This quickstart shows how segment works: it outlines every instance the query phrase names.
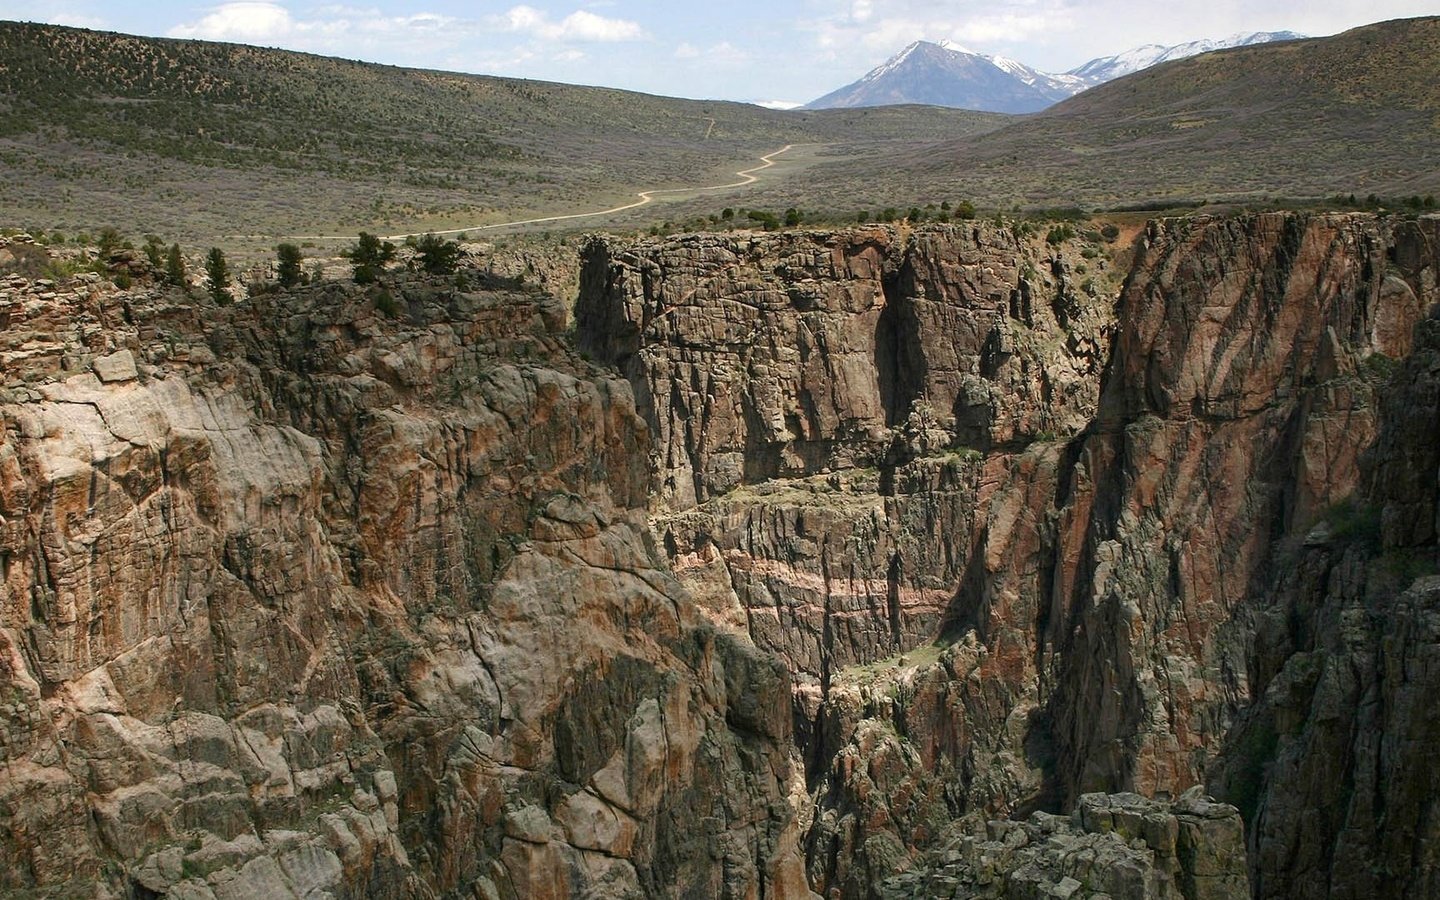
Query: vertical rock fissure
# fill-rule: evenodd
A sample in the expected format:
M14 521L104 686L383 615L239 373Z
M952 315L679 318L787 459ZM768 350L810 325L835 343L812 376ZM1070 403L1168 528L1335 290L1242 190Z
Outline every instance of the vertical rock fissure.
M833 660L834 630L831 581L828 544L821 544L821 571L823 575L823 612L820 661L821 665L820 680L822 699L828 699L831 685Z
M888 616L891 632L890 648L892 653L900 652L902 648L901 601L901 583L903 575L903 561L898 551L892 555L887 572L887 594Z
M881 401L887 426L894 427L904 422L914 401L918 397L920 381L908 364L911 357L918 350L913 344L915 337L912 325L907 319L909 302L904 293L901 268L889 268L880 276L884 305L877 322L875 338L875 362Z

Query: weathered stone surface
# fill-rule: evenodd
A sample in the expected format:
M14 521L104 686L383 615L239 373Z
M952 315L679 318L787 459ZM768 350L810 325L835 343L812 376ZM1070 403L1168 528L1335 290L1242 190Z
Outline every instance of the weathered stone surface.
M1086 238L1051 246L1040 234L990 224L589 244L582 268L577 350L623 372L618 379L565 345L563 306L493 279L476 293L416 280L393 284L398 317L385 318L357 288L331 284L214 308L149 289L119 294L101 281L0 281L0 891L67 895L580 897L877 895L1231 897L1253 888L1262 897L1426 896L1439 892L1433 766L1440 508L1440 298L1440 218L1268 215L1155 221L1116 257Z
M1221 766L1212 780L1246 809L1252 821L1251 849L1258 897L1434 896L1440 888L1440 835L1432 813L1439 790L1433 761L1440 739L1433 703L1440 686L1440 552L1434 540L1440 470L1436 436L1440 431L1440 321L1431 318L1414 330L1415 349L1387 382L1381 406L1379 437L1364 457L1364 488L1293 548L1271 598L1257 613L1252 665L1261 696L1228 738Z
M1066 818L1039 812L1024 820L991 821L969 833L950 838L922 859L920 867L885 881L878 893L885 898L1073 898L1109 897L1113 900L1248 900L1250 893L1245 864L1243 825L1238 810L1191 793L1175 803L1152 801L1134 794L1089 794L1082 796L1073 814Z
M563 347L561 307L542 296L495 289L469 293L417 280L393 285L402 315L388 320L355 287L327 284L216 309L158 291L53 290L24 281L6 282L5 379L13 385L0 414L0 893L188 897L477 895L494 897L805 896L790 805L788 688L774 664L707 625L654 554L645 523L647 433L626 383L599 373Z
M718 621L738 627L743 619L753 639L809 682L823 687L838 668L882 659L935 635L976 550L976 514L1005 483L1004 470L982 464L984 450L1047 443L1080 430L1096 410L1100 372L1114 325L1113 299L1101 295L1112 274L1103 258L1076 245L1057 248L984 222L904 234L888 228L775 235L699 236L620 247L597 239L588 245L576 315L581 348L625 371L657 439L652 451L655 526L675 568Z
M93 365L96 374L102 382L107 383L123 382L133 380L137 377L136 365L133 353L128 349L123 349L114 353L94 358Z
M1413 389L1400 401L1387 391L1395 357L1426 359L1424 315L1439 302L1440 220L1274 214L1154 222L1140 232L1118 301L1101 278L1073 287L1093 245L1047 246L986 225L921 230L907 237L886 229L590 246L577 311L582 346L624 371L655 434L653 525L673 564L713 618L785 660L794 674L797 748L812 792L806 843L812 887L860 897L958 816L1068 807L1089 791L1177 794L1202 783L1239 803L1253 826L1272 746L1261 740L1256 770L1234 762L1274 673L1316 641L1326 579L1373 583L1372 562L1315 562L1292 579L1296 547L1323 549L1368 523L1423 570L1435 564L1437 458L1433 365L1401 368ZM1308 871L1342 897L1367 881L1318 862L1343 842L1336 824L1312 836L1318 857L1282 854L1269 864L1253 845L1251 859L1293 876ZM1297 829L1316 785L1279 816ZM1411 829L1395 842L1424 856L1427 839ZM1354 632L1370 654L1381 631ZM1405 589L1398 581L1371 593L1392 599ZM1365 705L1364 692L1348 691L1336 703ZM1394 759L1392 773L1403 781L1413 760Z

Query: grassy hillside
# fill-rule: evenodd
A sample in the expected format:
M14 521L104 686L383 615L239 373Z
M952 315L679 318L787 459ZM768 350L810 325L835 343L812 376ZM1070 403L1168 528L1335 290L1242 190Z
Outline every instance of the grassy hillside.
M1388 22L1356 29L1335 37L1239 48L1167 63L1087 91L1040 114L983 136L946 140L879 159L856 158L811 169L798 178L765 192L756 202L782 206L797 201L825 204L847 196L858 207L968 198L984 206L1115 206L1149 201L1250 199L1263 196L1322 197L1337 193L1388 196L1440 193L1440 17Z
M787 143L827 143L851 148L895 146L994 129L1007 120L1001 116L924 108L786 113L735 103L677 100L615 90L398 68L239 45L143 38L50 26L0 22L0 204L10 225L44 224L73 231L114 225L129 233L152 231L192 241L368 228L406 230L581 210L623 201L639 189L722 181L759 155Z

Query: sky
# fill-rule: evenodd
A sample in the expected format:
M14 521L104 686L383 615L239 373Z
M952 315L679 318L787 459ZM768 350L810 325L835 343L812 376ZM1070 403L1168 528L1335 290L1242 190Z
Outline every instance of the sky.
M808 101L856 79L914 40L952 40L978 52L1004 55L1052 73L1147 43L1171 44L1244 32L1289 30L1318 37L1384 19L1440 14L1440 0L1182 0L1145 4L1129 0L730 0L698 3L691 0L526 0L520 3L423 0L419 3L268 0L210 3L152 0L143 4L65 0L18 2L0 0L0 19L46 22L145 35L218 40L277 47L390 64L625 88L664 95L790 105Z

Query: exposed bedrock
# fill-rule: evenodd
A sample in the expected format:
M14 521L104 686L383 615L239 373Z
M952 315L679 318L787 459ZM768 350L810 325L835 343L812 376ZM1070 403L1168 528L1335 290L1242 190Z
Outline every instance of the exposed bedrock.
M329 283L220 306L148 285L122 292L93 275L61 283L0 278L0 893L22 896L769 897L827 896L1424 897L1440 894L1434 699L1440 691L1440 287L1440 218L1271 214L1155 221L1122 248L991 224L588 243L572 348L559 302L491 280L479 291L402 275L380 313L378 288Z
M14 279L0 285L4 390L0 416L0 893L42 896L310 897L597 897L805 895L791 787L789 686L779 665L706 623L656 553L645 523L647 433L626 383L591 368L563 345L560 306L544 297L496 289L467 293L417 279L395 286L398 319L379 314L366 292L334 283L221 308L153 288L122 293L92 280L60 285Z
M1408 682L1432 677L1423 574L1435 568L1437 425L1429 311L1436 303L1440 220L1271 214L1152 222L1138 236L1123 274L1100 268L1108 254L1083 239L1054 245L985 223L922 229L687 238L622 246L599 241L587 246L577 318L581 348L625 373L653 433L652 525L674 567L713 618L783 660L794 675L797 749L810 786L806 846L812 887L853 897L872 894L956 819L1072 809L1083 793L1129 791L1163 798L1201 785L1245 812L1255 888L1267 896L1354 896L1435 878L1430 859L1433 787L1416 764L1435 738L1403 712ZM1277 694L1278 677L1318 653L1349 680ZM1348 710L1338 724L1315 706L1321 702ZM1383 826L1403 807L1408 824L1391 834ZM1365 741L1386 727L1395 735L1381 747Z
M1114 320L1113 303L1099 299L1102 259L1081 291L1072 268L1086 266L1075 247L1041 253L1005 229L976 224L901 235L891 229L689 238L620 248L600 241L588 246L576 316L581 348L625 371L654 434L652 507L658 531L679 574L709 600L718 618L741 626L817 687L843 666L876 661L934 636L976 553L976 511L1012 487L1011 452L1082 428L1096 407L1100 371Z
M879 893L888 900L939 898L1027 900L1034 898L1108 897L1114 900L1215 900L1248 896L1242 821L1235 807L1205 799L1196 788L1175 802L1151 800L1132 793L1082 795L1072 815L1063 817L1037 811L1025 820L993 820L956 835L947 835L915 870L886 880Z

